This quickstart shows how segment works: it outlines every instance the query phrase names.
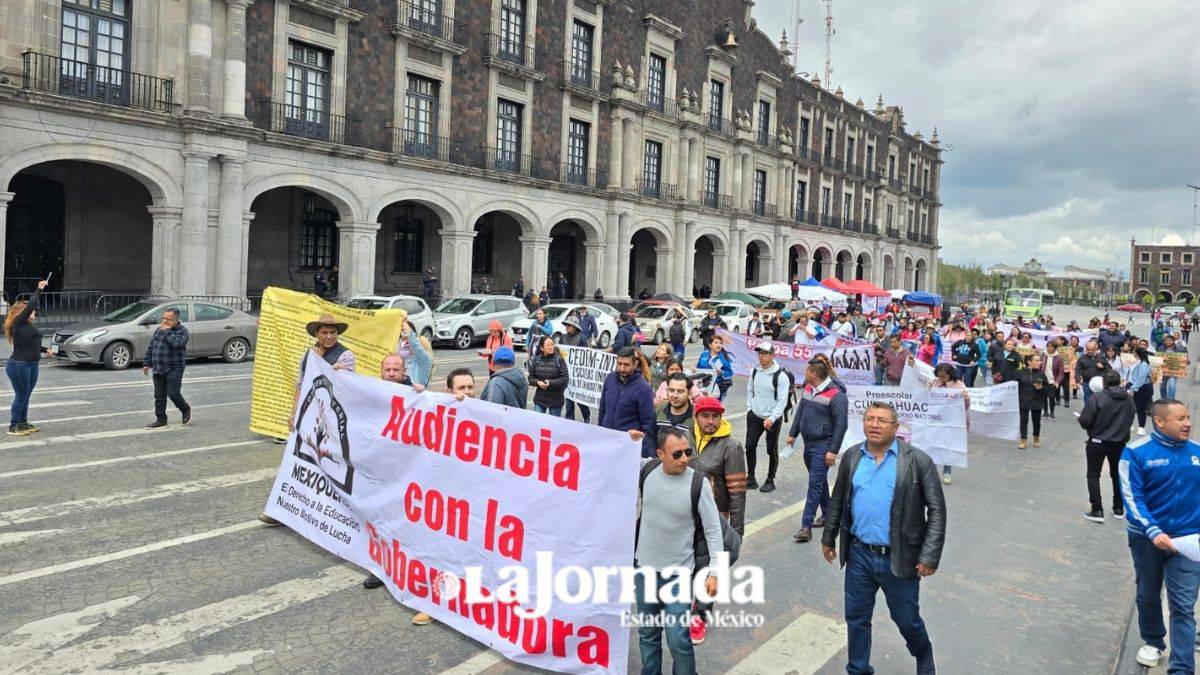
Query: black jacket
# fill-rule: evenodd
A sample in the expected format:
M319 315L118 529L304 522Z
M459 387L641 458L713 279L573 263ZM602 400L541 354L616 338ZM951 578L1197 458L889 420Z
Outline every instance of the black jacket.
M1084 352L1078 356L1075 367L1076 376L1077 380L1081 386L1087 386L1090 380L1101 373L1107 367L1107 363L1103 353L1099 352L1092 356Z
M891 570L897 577L910 578L917 576L916 566L919 562L934 568L939 567L947 525L947 512L941 482L936 466L928 455L902 440L898 440L899 448L896 469L896 483L891 504L889 537ZM822 537L823 546L838 546L841 566L846 565L851 538L853 486L852 478L863 455L864 443L853 446L845 452L841 461Z
M534 391L533 403L537 405L548 408L558 408L563 406L565 401L565 390L568 384L569 373L567 364L560 354L556 353L549 357L539 354L535 355L528 363L528 379L530 388ZM544 389L536 386L536 381L548 380L548 387Z
M1132 397L1125 389L1119 386L1105 388L1089 399L1078 418L1079 424L1088 434L1089 440L1113 443L1127 443L1130 438L1130 430L1135 414L1135 408Z
M1019 353L1014 350L1010 352L1006 358L1004 355L1003 347L992 360L992 369L994 375L1001 375L997 382L1007 382L1016 379L1017 372L1022 369L1023 360Z
M1043 370L1035 370L1023 369L1015 373L1015 379L1018 383L1018 395L1019 407L1023 409L1040 410L1044 407L1050 386L1049 381ZM1033 386L1040 383L1040 388Z

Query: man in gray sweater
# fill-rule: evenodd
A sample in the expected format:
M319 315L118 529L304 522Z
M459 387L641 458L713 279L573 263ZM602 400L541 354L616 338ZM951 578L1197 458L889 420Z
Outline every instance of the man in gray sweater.
M688 465L694 452L685 433L675 427L659 431L656 454L660 464L646 475L641 489L641 503L635 553L639 574L635 575L638 617L639 648L644 672L661 673L663 631L673 660L673 672L679 674L696 673L693 645L689 635L689 603L673 599L669 587L684 569L686 587L691 588L695 556L694 538L696 529L691 500L694 471ZM706 544L713 556L724 549L719 513L709 483L702 478L698 510ZM708 595L716 595L717 577L710 572L705 585ZM666 599L658 596L667 587Z

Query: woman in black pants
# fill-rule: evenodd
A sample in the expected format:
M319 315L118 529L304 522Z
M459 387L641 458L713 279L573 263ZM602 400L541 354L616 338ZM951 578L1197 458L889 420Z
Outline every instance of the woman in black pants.
M1128 370L1127 381L1127 389L1133 393L1138 425L1137 435L1144 435L1147 415L1149 406L1153 398L1154 388L1151 379L1151 369L1149 363L1147 350L1139 346L1134 352L1139 360Z
M1014 378L1018 383L1018 395L1020 414L1020 437L1018 448L1023 449L1027 447L1026 441L1030 417L1032 419L1034 447L1040 447L1041 416L1049 389L1049 381L1044 371L1043 358L1040 353L1034 353L1027 358L1025 367L1017 371Z
M5 370L13 389L8 435L26 435L39 430L28 422L28 410L31 394L38 380L39 362L42 353L41 334L34 324L41 290L45 288L48 282L44 280L38 282L38 289L28 301L18 301L13 303L4 321L4 330L13 351L7 361Z

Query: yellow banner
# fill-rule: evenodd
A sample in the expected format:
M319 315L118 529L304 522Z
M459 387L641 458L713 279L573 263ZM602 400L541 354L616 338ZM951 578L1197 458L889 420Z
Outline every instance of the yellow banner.
M347 324L347 330L338 341L354 353L357 373L379 377L382 359L396 349L406 318L406 312L400 309L368 310L353 309L324 300L315 295L278 288L270 287L264 291L260 316L253 374L250 425L250 431L276 437L288 437L288 421L293 409L301 359L316 340L306 332L306 325L326 313Z

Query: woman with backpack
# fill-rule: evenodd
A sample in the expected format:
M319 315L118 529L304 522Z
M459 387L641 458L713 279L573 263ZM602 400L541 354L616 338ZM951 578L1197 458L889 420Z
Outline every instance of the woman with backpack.
M676 358L683 359L685 354L685 347L690 331L690 327L689 323L681 310L671 310L673 312L668 320L667 327L667 336L673 351Z
M714 334L708 342L709 349L700 355L697 368L703 370L710 370L714 372L714 377L712 385L718 393L718 399L723 401L728 390L732 384L733 372L733 358L723 347L723 339L718 335Z
M526 345L527 361L532 357L535 350L543 337L547 337L553 334L554 329L551 323L547 318L544 309L538 308L533 314L531 323L526 338Z
M535 412L546 413L556 417L561 415L565 399L565 390L568 384L569 374L567 363L561 356L553 339L547 336L540 339L535 352L531 354L527 364L529 385L534 387L533 405Z

